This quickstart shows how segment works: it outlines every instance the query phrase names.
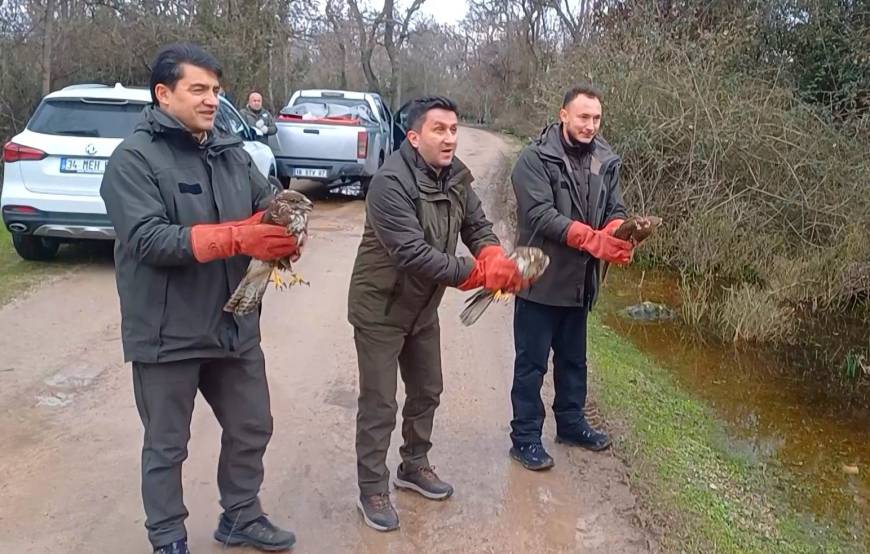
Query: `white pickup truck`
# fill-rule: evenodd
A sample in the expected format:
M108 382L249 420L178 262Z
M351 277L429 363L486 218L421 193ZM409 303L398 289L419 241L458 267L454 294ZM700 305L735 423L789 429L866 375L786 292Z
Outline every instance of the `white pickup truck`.
M370 179L384 161L403 141L406 134L397 124L382 98L374 93L328 90L300 90L293 94L287 106L281 110L276 119L278 145L275 151L279 177L286 185L293 177L321 182L326 189L338 188L356 182L360 184L361 193L365 196Z

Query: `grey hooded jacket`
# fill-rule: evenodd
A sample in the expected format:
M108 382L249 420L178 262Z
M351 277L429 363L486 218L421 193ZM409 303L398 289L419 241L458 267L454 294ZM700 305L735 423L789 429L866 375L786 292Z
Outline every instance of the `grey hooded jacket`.
M517 294L524 299L547 305L571 307L585 306L591 307L597 294L599 261L585 252L566 246L568 227L576 219L596 229L601 229L612 220L626 218L619 181L620 159L600 136L596 137L586 159L578 161L584 168L580 171L573 169L561 137L561 124L555 123L545 128L539 137L522 151L514 167L511 178L517 201L518 245L541 247L550 258L550 265L539 280Z
M201 264L194 258L189 231L193 225L241 220L266 207L271 197L270 187L236 137L210 134L201 145L181 123L153 105L143 110L143 118L132 135L123 141L109 159L100 192L116 232L115 257L116 279L122 314L122 338L125 360L152 363L204 357L231 357L245 352L259 343L259 315L235 316L223 312L222 307L244 274L249 258L242 256Z

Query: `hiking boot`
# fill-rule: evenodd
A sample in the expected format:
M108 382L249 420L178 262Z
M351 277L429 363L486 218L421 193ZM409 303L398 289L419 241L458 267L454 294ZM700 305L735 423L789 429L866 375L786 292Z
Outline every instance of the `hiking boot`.
M605 433L597 430L590 426L585 418L569 433L556 435L556 442L572 446L582 447L594 451L600 451L609 447L611 443L609 436Z
M181 539L170 544L159 547L154 549L154 554L190 554L187 543L187 539Z
M546 451L542 445L538 443L532 443L513 446L510 450L510 456L521 464L527 469L534 471L545 470L554 467L554 460Z
M267 517L263 515L240 528L234 528L233 522L223 515L219 519L219 525L214 534L214 539L226 546L235 546L248 545L263 551L282 551L290 549L295 543L296 539L292 532L281 529L270 522Z
M400 464L397 469L393 484L398 488L408 489L416 492L429 499L436 500L443 500L451 496L454 491L453 487L439 478L432 467L429 466L421 467L413 471L405 472L403 468L404 464Z
M380 493L371 495L361 495L357 500L357 506L361 513L366 524L370 527L379 531L385 532L394 530L399 528L399 519L390 499L389 493Z

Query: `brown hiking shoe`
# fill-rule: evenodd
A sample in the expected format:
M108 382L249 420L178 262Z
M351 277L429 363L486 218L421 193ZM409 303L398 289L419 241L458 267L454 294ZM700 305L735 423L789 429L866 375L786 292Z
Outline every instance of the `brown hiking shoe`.
M398 468L394 479L394 483L397 488L402 488L412 490L420 494L429 499L436 500L442 500L451 496L454 491L453 487L439 478L432 467L426 466L406 473L403 468L403 463Z
M391 531L399 528L399 519L390 499L389 493L381 493L372 495L360 495L357 500L357 505L363 517L366 524L376 530L384 532Z

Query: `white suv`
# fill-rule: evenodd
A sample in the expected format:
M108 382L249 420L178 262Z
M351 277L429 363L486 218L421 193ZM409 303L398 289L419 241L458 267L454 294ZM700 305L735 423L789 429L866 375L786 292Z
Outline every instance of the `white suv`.
M3 221L11 233L14 246L20 256L29 260L45 260L53 258L62 242L114 239L115 235L99 191L107 159L124 138L132 133L144 107L151 102L149 89L116 85L112 87L105 85L73 85L47 95L37 108L24 130L2 148L5 167L0 205ZM269 147L258 140L262 133L249 127L229 101L222 97L214 125L219 131L240 136L259 170L277 187L275 158Z

